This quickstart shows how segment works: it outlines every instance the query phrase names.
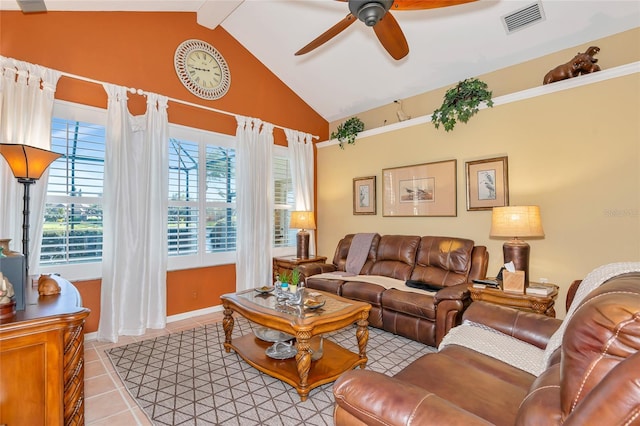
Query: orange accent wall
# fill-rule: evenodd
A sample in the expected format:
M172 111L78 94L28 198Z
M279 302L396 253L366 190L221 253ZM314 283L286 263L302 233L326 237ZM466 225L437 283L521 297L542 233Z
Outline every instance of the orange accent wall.
M0 54L9 57L92 79L143 90L237 114L254 117L278 125L318 135L322 141L328 138L329 123L317 113L221 27L211 30L196 24L196 13L164 12L50 12L39 14L24 14L18 11L1 11L0 16ZM173 58L177 46L186 39L200 39L213 45L227 61L231 74L231 87L223 98L213 101L202 100L189 92L180 82L175 72ZM220 294L235 291L235 265L221 265L188 270L167 272L167 314L172 315L218 305ZM170 101L168 110L169 122L227 134L235 134L236 124L234 117L203 110ZM107 96L101 85L62 76L59 81L55 98L103 108L107 106ZM87 307L92 311L86 325L86 332L96 332L100 313L100 280L75 282ZM145 111L145 97L130 94L129 110L135 115ZM286 145L285 133L276 128L273 135L277 144Z
M220 295L235 291L235 264L212 267L168 272L167 277L167 315L173 315L188 311L206 308L220 304Z
M92 280L73 282L74 285L81 294L83 306L90 309L91 312L85 321L85 332L88 333L97 331L98 327L100 312L100 302L101 280Z

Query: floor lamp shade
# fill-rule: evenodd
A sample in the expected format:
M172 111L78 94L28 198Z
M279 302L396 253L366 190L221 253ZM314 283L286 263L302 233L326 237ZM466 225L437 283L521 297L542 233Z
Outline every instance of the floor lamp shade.
M28 277L29 263L28 243L29 241L29 191L30 185L39 179L52 162L61 156L61 154L27 145L19 144L0 144L0 154L4 157L17 180L24 185L23 210L23 252L25 260L25 272Z
M296 255L297 258L305 259L309 258L309 244L310 234L305 230L309 229L314 230L316 226L313 212L309 211L294 211L291 213L290 228L295 229L301 229L297 234Z
M538 206L508 206L504 207L494 207L493 210L490 236L498 238L512 238L503 244L504 263L513 262L516 270L520 270L525 272L525 285L529 284L529 267L530 245L519 238L526 237L544 237L544 233L541 221L540 210Z
M60 154L39 148L20 144L0 144L0 154L4 157L12 171L13 175L19 179L29 179L38 180L51 163L61 156Z

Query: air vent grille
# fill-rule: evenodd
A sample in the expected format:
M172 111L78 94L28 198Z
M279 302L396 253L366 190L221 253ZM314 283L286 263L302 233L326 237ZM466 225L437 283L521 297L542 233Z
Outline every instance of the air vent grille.
M43 0L16 0L19 6L23 13L39 13L47 11L46 6Z
M528 27L545 19L544 12L540 2L535 3L520 9L510 14L503 16L502 19L507 34L510 34L521 29Z

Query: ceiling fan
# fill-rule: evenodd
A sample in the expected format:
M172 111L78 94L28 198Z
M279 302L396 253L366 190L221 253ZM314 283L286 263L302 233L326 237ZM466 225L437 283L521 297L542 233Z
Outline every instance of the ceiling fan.
M397 21L389 11L394 10L419 10L446 7L476 1L478 0L361 0L336 0L347 2L350 12L346 17L295 53L296 56L305 54L315 49L328 41L340 33L358 19L364 22L367 26L372 27L381 44L394 59L398 60L406 56L409 51L408 43Z

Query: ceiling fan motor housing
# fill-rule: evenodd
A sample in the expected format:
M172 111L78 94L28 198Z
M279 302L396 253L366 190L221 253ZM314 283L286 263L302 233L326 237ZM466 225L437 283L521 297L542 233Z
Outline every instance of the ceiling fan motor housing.
M372 27L378 23L390 8L393 4L393 0L349 0L349 9L351 13L368 26Z

